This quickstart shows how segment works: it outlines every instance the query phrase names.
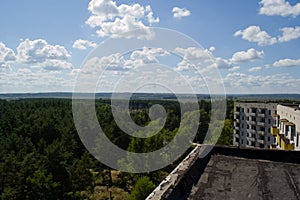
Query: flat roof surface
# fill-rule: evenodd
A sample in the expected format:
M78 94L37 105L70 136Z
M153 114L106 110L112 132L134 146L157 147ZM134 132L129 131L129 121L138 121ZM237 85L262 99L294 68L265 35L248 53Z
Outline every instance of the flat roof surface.
M280 200L285 199L300 199L300 164L286 163L255 159L250 159L238 157L222 155L212 155L210 160L196 185L192 189L191 193L188 199L194 200L203 199L276 199Z

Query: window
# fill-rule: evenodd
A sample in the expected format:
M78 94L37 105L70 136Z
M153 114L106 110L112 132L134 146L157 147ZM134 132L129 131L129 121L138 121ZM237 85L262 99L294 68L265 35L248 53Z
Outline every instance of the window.
M270 142L270 136L268 136L268 142Z

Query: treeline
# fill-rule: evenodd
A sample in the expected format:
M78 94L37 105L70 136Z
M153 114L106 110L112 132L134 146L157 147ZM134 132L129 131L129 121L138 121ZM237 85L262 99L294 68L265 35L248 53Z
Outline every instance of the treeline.
M0 100L0 187L1 199L105 199L112 195L116 199L142 199L175 167L178 161L162 170L144 174L132 174L113 171L98 161L88 153L79 138L73 121L72 108L72 101L68 99L25 99L23 100ZM102 129L112 142L121 148L134 152L148 152L163 146L175 136L181 121L181 112L179 103L175 101L153 100L134 100L130 102L130 116L137 125L145 126L150 122L149 109L152 105L157 104L163 105L166 110L167 118L165 125L158 135L148 139L143 139L132 137L122 131L116 124L112 115L110 101L99 99L95 104L98 119ZM194 142L203 143L210 121L211 107L210 101L199 101L200 115L199 127ZM228 145L232 144L232 134L233 102L228 100L225 125L218 143ZM188 103L184 106L188 108Z

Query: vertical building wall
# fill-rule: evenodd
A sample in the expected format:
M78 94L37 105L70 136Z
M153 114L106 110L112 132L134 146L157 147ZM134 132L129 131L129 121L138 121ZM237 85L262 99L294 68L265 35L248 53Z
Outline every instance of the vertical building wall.
M271 145L275 144L275 137L271 134L270 129L274 124L275 122L273 115L276 114L276 110L277 104L275 103L263 103L241 102L234 102L234 127L233 144L237 146L245 147L262 148L270 148L270 144Z
M300 109L299 105L292 104L288 105L286 104L284 105L278 105L277 108L276 122L274 127L273 128L274 136L275 134L277 138L276 141L277 148L285 149L289 150L293 149L296 150L300 150Z

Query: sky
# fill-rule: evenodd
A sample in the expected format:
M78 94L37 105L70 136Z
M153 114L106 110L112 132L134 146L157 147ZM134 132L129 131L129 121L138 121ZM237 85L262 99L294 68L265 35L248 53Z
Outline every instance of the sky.
M104 79L98 82L98 92L106 92L114 90L114 84L126 73L143 65L151 65L130 75L130 81L135 79L131 76L135 73L141 76L135 80L143 83L148 78L142 74L150 74L155 81L163 80L171 85L184 85L180 92L185 92L185 85L181 82L188 80L197 93L218 92L206 88L205 83L209 79L211 83L222 84L226 93L231 94L300 93L300 2L293 0L253 0L249 1L233 0L222 1L216 0L172 0L168 1L154 0L121 1L105 0L50 0L36 1L2 0L0 4L0 93L59 92L72 92L75 86L78 74L96 74L105 69ZM134 49L129 53L119 52L101 58L92 56L97 49L103 48L102 44L110 38L127 40L133 38L139 40L149 40L153 26L179 32L190 38L198 44L198 48L194 46L188 47L174 46L172 53L158 47ZM201 74L191 73L193 67L186 61L197 60L196 68ZM153 64L164 64L170 66L165 71L157 68ZM219 76L204 78L210 74L217 74L212 70L218 70ZM209 57L211 62L209 66L202 67ZM93 67L83 69L83 67L92 63ZM178 42L170 39L170 44ZM175 78L175 74L182 77Z

